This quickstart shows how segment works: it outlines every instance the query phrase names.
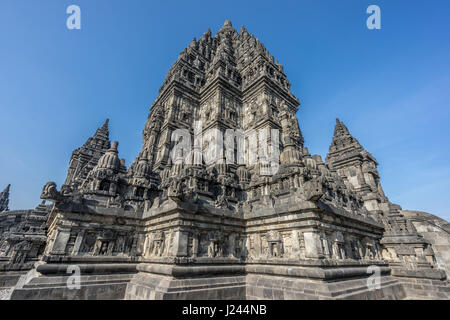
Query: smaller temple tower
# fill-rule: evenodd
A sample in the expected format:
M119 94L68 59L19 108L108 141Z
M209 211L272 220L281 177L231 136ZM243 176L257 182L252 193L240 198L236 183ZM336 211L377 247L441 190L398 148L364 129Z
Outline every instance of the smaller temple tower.
M372 218L384 225L385 229L383 237L380 242L383 246L382 254L384 259L389 261L393 274L399 276L408 276L415 277L419 274L424 274L431 279L440 279L445 278L444 272L436 269L436 260L431 244L422 237L411 223L401 214L402 206L391 203L384 193L380 181L380 175L377 169L378 163L373 155L366 151L357 140L350 133L344 123L336 119L334 134L326 159L327 164L343 178L346 184L355 190L361 197Z
M70 161L67 177L65 181L65 185L69 185L76 188L84 181L88 174L97 164L102 155L111 147L111 143L109 139L109 119L106 120L102 126L98 128L94 135L87 140L84 145L73 151Z
M0 212L7 211L8 211L9 198L10 184L8 184L8 185L0 194Z
M381 186L379 173L377 169L378 163L374 156L365 150L361 145L358 140L351 135L345 124L336 118L336 123L334 131L334 135L326 159L326 163L330 165L340 176L344 178L353 189L362 196L365 208L369 211L375 211L387 209L385 205L388 201Z

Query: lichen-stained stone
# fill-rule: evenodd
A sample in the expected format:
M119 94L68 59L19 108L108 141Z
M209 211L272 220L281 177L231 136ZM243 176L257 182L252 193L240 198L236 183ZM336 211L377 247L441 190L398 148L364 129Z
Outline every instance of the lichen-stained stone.
M120 157L119 143L109 141L108 121L80 148L73 152L66 181L59 191L55 182L49 182L44 187L40 198L53 202L45 226L45 248L37 257L35 267L29 271L11 293L11 299L359 299L402 299L410 297L449 297L445 271L439 268L431 242L422 236L402 213L400 206L391 203L383 192L375 158L362 147L343 123L337 120L334 135L326 161L317 155L311 155L305 145L296 115L300 102L291 91L283 66L269 53L262 43L243 27L237 32L228 20L214 36L209 29L198 39L193 40L172 65L151 108L144 128L142 150L128 168ZM178 129L187 129L188 141L203 134L202 140L193 139L191 148L174 148L173 136L182 135ZM80 290L72 291L66 287L74 269L79 272ZM381 285L373 290L368 284L375 269ZM221 154L213 147L225 135L225 152ZM275 169L268 160L274 155L275 146L280 147ZM239 145L245 146L247 152L239 158ZM29 252L26 242L15 251Z

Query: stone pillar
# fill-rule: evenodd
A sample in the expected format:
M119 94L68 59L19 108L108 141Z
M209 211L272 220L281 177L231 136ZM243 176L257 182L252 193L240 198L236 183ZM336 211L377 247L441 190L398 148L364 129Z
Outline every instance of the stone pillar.
M353 259L355 258L353 254L353 250L351 244L351 240L347 239L344 243L344 250L346 254L345 253L346 258L350 258Z
M80 249L82 244L85 232L85 230L81 230L78 234L76 239L74 245L72 252L73 255L78 255Z
M147 234L146 233L144 243L142 256L146 257L147 255L148 257L148 251L150 244L150 236L151 235Z
M300 182L297 174L296 176L295 174L294 179L294 188L299 188L300 186Z
M362 186L367 185L367 184L364 173L360 164L359 166L358 164L357 169L357 173L358 181L359 185L358 186L354 186L357 188Z
M110 256L113 254L114 245L114 241L113 240L108 243L107 251L107 255Z
M251 242L250 235L247 235L245 238L245 246L244 250L245 250L244 254L246 258L251 259L255 258L251 255Z
M324 257L328 258L332 258L332 255L330 251L329 252L329 247L328 240L326 236L327 235L322 235L321 238L322 250L322 254L323 252Z

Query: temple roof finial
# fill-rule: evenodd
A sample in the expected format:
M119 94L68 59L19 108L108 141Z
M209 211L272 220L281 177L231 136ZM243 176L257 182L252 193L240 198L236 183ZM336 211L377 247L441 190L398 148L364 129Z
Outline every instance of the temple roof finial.
M95 132L94 137L102 137L108 139L109 137L109 118L107 118L104 123L101 127L97 129L96 134Z
M6 188L0 193L0 212L9 210L8 209L9 199L10 184L8 184Z
M349 136L353 138L349 131L343 122L341 122L337 117L336 119L336 123L334 131L334 135L335 139L337 137Z

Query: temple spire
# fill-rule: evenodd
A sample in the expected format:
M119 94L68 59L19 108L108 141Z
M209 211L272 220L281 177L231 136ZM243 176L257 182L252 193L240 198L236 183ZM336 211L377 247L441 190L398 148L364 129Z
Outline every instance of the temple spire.
M109 119L107 118L102 126L97 129L93 136L89 138L81 148L85 147L96 148L100 148L105 150L105 151L109 149L111 145L109 138Z
M361 146L357 139L352 136L345 124L336 118L336 124L334 130L334 135L326 159L326 163L330 165L334 169L339 171L339 175L343 176L364 199L366 208L370 211L379 209L377 204L381 201L388 201L382 189L380 181L380 175L376 168L378 164L375 158Z
M336 124L334 130L334 137L337 138L342 137L346 137L350 136L353 138L348 129L343 122L341 122L337 117L336 122Z
M107 118L102 126L99 128L97 130L93 137L93 138L97 138L105 140L109 140L109 118Z
M339 153L344 150L350 150L350 149L354 150L363 151L364 149L360 144L357 139L352 136L345 124L338 119L337 118L334 130L334 135L331 144L329 148L329 153L326 158L332 157L334 154Z
M103 125L97 129L93 136L88 138L88 140L79 148L73 151L69 166L68 172L65 184L70 185L74 184L74 186L80 185L82 181L86 178L88 174L98 162L101 156L112 146L109 137L109 119L106 119Z
M223 33L230 35L229 31L230 32L233 33L237 33L237 32L234 28L230 20L226 20L224 23L224 24L220 30L219 30L218 34L225 34Z
M232 27L232 25L231 21L227 19L228 20L225 20L223 27Z
M10 184L8 184L8 185L0 194L0 212L6 211L8 210L9 198Z

